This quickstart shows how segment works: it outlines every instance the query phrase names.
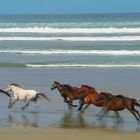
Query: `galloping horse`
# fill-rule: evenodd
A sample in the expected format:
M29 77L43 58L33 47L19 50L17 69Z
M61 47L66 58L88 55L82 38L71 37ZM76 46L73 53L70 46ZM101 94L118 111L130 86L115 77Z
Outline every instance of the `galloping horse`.
M79 94L83 94L84 95L79 98L80 102L80 106L79 106L78 110L81 111L84 104L87 104L85 108L84 109L84 110L87 109L90 104L93 104L98 107L103 107L104 103L105 102L101 99L104 98L101 96L105 96L105 95L109 97L107 98L112 98L113 95L109 93L105 94L106 95L102 94L101 94L95 90L96 89L92 87L87 85L83 85L79 88L78 92Z
M102 93L90 94L86 96L83 98L81 98L81 102L80 106L78 110L81 110L83 105L86 104L91 105L89 104L94 104L96 106L100 107L104 107L104 113L110 111L115 111L115 112L124 110L125 109L126 109L133 114L136 119L136 120L140 120L140 115L138 111L138 110L135 109L135 106L139 106L140 108L140 105L138 101L134 99L126 97L122 95L118 95L114 96L112 94L103 92ZM79 90L79 92L83 93L84 92L92 92L92 87L86 86L82 86Z
M8 92L12 91L13 92L13 96L10 96L10 101L8 107L11 108L16 102L20 100L21 101L26 102L26 104L20 109L24 110L28 105L29 107L29 105L31 101L36 102L37 102L38 98L40 98L40 96L44 97L46 100L51 101L44 93L39 93L34 90L28 90L23 88L19 85L15 83L11 83L10 85L8 85L7 93Z
M77 91L78 91L79 88L70 86L71 85L63 84L58 83L60 82L54 81L54 83L52 85L51 90L53 90L57 88L60 94L64 99L64 102L68 104L69 106L70 108L70 106L77 107L77 105L73 105L72 102L73 104L73 100L75 100L79 99L79 95Z
M116 111L114 112L125 110L123 109L127 109L130 113L134 114L133 115L136 119L138 121L140 120L140 116L139 111L135 109L135 105L136 106L140 107L140 105L139 101L138 101L135 99L127 97L121 95L117 95L112 98L111 99L107 98L104 96L103 99L100 99L105 101L104 104L104 111L102 115L103 116L106 112L111 111Z
M79 88L70 86L71 85L65 84L60 84L59 82L55 81L54 82L52 85L51 90L53 90L57 88L61 95L64 99L64 102L68 104L69 106L70 108L70 106L77 107L77 105L73 105L72 102L73 104L73 100L77 100L81 97L90 94L88 93L82 93L82 94L78 92L79 90ZM93 88L92 91L94 93L96 93L97 92L95 88Z

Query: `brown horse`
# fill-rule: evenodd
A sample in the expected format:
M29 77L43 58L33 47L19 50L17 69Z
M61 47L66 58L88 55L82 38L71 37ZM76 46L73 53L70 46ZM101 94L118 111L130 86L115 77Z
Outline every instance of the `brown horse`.
M80 88L69 86L71 85L65 84L60 84L59 82L55 81L54 82L52 85L51 90L53 90L57 88L61 95L64 99L65 104L66 103L68 103L69 107L71 106L76 107L78 106L76 105L71 104L73 103L73 100L78 100L82 95L78 93L79 89ZM95 88L94 90L93 88L93 92L96 92Z
M135 99L119 95L117 97L117 95L115 96L111 99L109 99L104 96L102 100L106 101L104 103L104 111L101 117L107 112L111 110L112 111L116 111L114 112L125 110L123 109L127 109L130 113L132 113L136 119L137 120L139 121L140 120L140 116L139 111L135 109L135 105L136 106L140 107L140 105L139 101L138 101Z
M104 111L104 113L103 114L109 111L115 111L115 112L124 110L125 109L126 109L133 114L136 119L136 120L140 120L140 115L138 111L138 110L135 109L135 106L139 106L140 108L140 105L138 101L134 99L126 97L122 95L118 95L114 96L112 94L103 92L102 93L90 94L84 97L85 98L80 98L81 102L81 103L78 110L81 110L83 105L86 104L88 105L93 104L96 106L101 107L103 107ZM80 93L87 92L92 92L92 87L86 86L82 86L79 90Z
M98 107L103 107L104 104L103 97L104 96L106 95L108 98L112 98L113 95L109 93L105 93L105 95L100 93L96 91L95 93L95 88L92 87L87 85L83 85L79 88L78 93L84 95L79 98L80 100L80 105L78 109L80 111L81 111L84 104L87 104L85 108L84 109L84 110L87 109L90 104L93 104Z
M51 90L58 89L58 90L60 94L64 99L64 102L68 104L69 106L70 108L70 106L77 107L77 105L73 105L72 102L73 104L73 100L77 100L79 96L78 95L77 93L78 89L77 87L73 87L69 85L65 84L60 84L59 82L55 81L54 82L52 85Z

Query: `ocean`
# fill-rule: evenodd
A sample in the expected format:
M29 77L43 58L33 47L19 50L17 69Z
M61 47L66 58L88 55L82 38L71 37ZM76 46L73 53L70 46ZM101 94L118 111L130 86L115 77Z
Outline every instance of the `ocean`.
M73 113L69 112L67 106L63 101L57 90L51 91L50 88L54 80L66 84L80 87L83 83L94 87L100 92L101 91L110 92L114 94L122 94L129 97L139 99L140 83L140 18L140 14L77 14L71 15L0 15L0 88L5 89L9 83L17 83L25 88L34 89L40 92L44 92L48 94L52 100L51 104L45 102L40 99L39 108L32 104L25 112L20 111L20 107L23 103L16 103L10 111L7 107L9 99L3 95L1 95L0 105L2 114L0 117L0 127L39 127L43 128L54 127L71 128L86 127L95 128L103 126L108 129L112 128L130 131L137 131L139 128L135 119L127 110L121 113L124 119L123 125L119 126L111 117L106 119L105 123L100 123L95 116L101 109L91 106L83 116L79 116L75 108Z
M140 68L140 20L139 18L140 14L82 14L80 15L53 15L19 16L0 16L0 67L37 67L35 68L44 67L101 67L105 68L112 67L110 68L120 67L131 67Z

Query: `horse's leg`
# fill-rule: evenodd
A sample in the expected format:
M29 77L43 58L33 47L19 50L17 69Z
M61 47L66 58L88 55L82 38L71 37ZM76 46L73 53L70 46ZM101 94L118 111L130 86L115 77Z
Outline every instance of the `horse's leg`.
M117 111L115 111L116 116L117 118L121 118L120 113Z
M69 101L68 103L68 107L71 111L73 109L72 106L72 101Z
M104 111L105 108L102 108L100 112L97 114L96 115L96 116L100 116Z
M104 108L100 111L102 111L100 117L99 115L99 119L103 118L105 115L106 114L109 112L108 108ZM100 112L99 111L99 113L100 113Z
M138 121L140 121L140 116L139 112L135 109L134 104L130 104L132 105L127 107L127 108L133 115L136 119ZM137 115L138 115L138 116L137 117Z
M140 116L139 111L134 108L134 112L135 111L139 118L140 120Z
M12 99L11 97L8 105L8 108L12 108Z
M68 104L68 108L71 109L72 109L72 107L70 101L66 98L68 97L64 97L64 102Z
M90 105L91 104L87 104L83 109L82 112L84 113Z
M73 107L77 107L78 106L73 104L73 100L69 100L68 103L69 105Z
M123 118L121 117L119 112L118 111L114 111L116 116L116 118L113 118L113 121L114 123L112 127L115 128L119 128L123 127Z
M82 102L81 100L80 105L78 109L78 111L81 111L84 104L83 100Z
M117 117L118 121L117 120L118 123L123 122L123 118L121 117L119 112L117 111L115 111L115 113Z
M136 120L139 121L139 119L135 113L134 111L129 109L129 112L132 113Z
M19 100L16 98L10 98L10 99L9 103L8 108L12 108L12 106Z
M65 103L69 103L69 102L66 97L64 97L64 101Z
M64 96L64 102L67 103L68 103L67 97L66 99Z
M110 110L106 111L107 109L105 107L101 109L101 111L95 116L101 116L105 114L106 112L110 112L108 111Z
M21 110L23 110L27 107L29 106L30 102L29 100L22 108L21 106Z

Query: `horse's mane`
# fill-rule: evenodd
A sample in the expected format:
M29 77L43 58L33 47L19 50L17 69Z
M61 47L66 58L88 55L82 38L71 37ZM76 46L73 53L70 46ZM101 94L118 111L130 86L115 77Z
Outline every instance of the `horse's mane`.
M113 95L111 93L107 92L101 92L101 94L108 94Z
M87 85L82 85L82 87L90 88L91 89L95 90L95 88Z
M68 90L72 90L73 89L72 86L71 86L67 84L62 85L68 89Z
M59 83L61 82L54 81L54 83L59 85L62 86L64 84Z
M59 84L59 85L63 86L69 90L74 90L72 89L78 90L78 88L77 87L73 87L67 84L62 84L56 81L54 81L55 84Z
M55 81L53 82L56 84L61 84L59 82Z
M22 88L21 87L19 84L15 83L11 83L10 86L13 86L11 85L18 87Z
M125 96L121 95L115 95L115 97L122 98L126 97Z
M106 92L102 92L100 93L106 97L111 98L113 98L115 96L110 93Z
M110 96L120 98L124 98L126 96L120 95L113 95L110 93L106 92L102 92L100 93L106 96L108 96L112 97Z

